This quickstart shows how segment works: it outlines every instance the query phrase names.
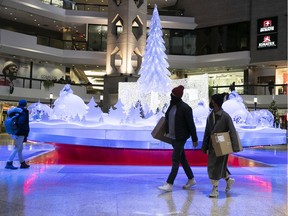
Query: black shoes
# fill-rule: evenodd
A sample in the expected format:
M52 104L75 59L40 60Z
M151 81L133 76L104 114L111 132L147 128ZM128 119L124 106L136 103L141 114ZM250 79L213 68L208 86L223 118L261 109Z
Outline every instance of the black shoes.
M5 168L8 169L15 170L19 168L13 166L13 161L11 162L7 162ZM25 169L30 167L31 166L25 163L27 162L24 161L22 162L21 163L20 169Z
M21 163L20 169L25 169L30 167L31 166L25 163L27 162L24 161L22 162Z
M5 167L6 169L10 169L15 170L19 168L13 166L13 162L7 162Z

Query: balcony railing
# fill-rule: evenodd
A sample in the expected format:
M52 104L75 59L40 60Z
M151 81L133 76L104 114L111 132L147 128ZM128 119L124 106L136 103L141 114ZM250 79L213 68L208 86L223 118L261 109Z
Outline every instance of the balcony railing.
M235 85L235 89L238 94L243 95L273 95L271 94L277 95L287 95L288 89L287 84L274 84L274 85L272 90L270 94L269 87L269 85L265 84L249 85L251 84L247 85ZM214 93L218 93L229 92L230 90L230 85L228 86L225 85L221 86L210 86L211 91L210 94Z
M39 0L43 3L53 5L53 6L69 10L91 11L98 12L107 12L108 10L108 5L99 4L93 3L79 3L75 1L69 0ZM182 9L172 9L166 10L168 9L162 9L160 8L158 9L159 15L168 16L183 16L185 11ZM152 15L153 11L153 8L149 6L148 8L147 6L147 13L148 15Z
M256 85L235 85L235 89L238 94L243 95L287 95L288 89L288 84L275 84L271 94L270 94L269 90L269 86L264 84L260 84ZM26 88L37 89L41 89L43 85L43 82L47 81L46 80L42 79L31 78L27 77L15 76L13 78L14 81L12 86ZM229 93L230 91L230 85L224 85L222 86L209 86L210 91L209 92L210 95L217 93L222 93L224 92ZM9 77L2 74L0 74L0 85L5 86L11 86L9 79ZM84 84L78 83L70 82L68 83L74 85L90 87L94 85L92 84ZM66 81L65 83L55 80L53 81L56 83L65 84L69 82Z
M44 82L48 80L42 79L31 78L18 76L13 76L13 82L11 82L9 76L6 76L2 74L0 74L0 86L10 86L11 88L15 87L22 88L36 89L39 90L43 88L44 86ZM90 88L94 85L89 83L87 84L77 83L66 81L53 80L52 82L54 83L63 84L69 84L77 86L85 86L86 88ZM87 92L88 93L89 93L88 89ZM13 91L12 88L11 91Z

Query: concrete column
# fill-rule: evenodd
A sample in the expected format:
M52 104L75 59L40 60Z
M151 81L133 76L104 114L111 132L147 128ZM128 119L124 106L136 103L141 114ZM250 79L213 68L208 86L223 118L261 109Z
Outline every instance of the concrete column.
M107 44L107 48L106 67L107 75L124 74L136 74L140 68L143 54L144 54L146 42L147 16L147 0L138 1L130 0L108 0L108 23Z
M140 69L145 49L146 43L147 21L147 0L108 0L108 22L107 45L106 70L107 74L104 79L103 106L104 113L105 111L106 113L111 106L117 103L118 97L118 82L136 82L138 77L137 74Z

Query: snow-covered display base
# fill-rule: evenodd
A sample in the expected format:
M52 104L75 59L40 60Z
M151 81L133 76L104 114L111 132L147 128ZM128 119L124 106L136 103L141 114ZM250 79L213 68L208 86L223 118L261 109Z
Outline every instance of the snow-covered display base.
M132 105L128 112L126 107L119 101L114 107L109 110L109 114L102 112L93 99L86 105L81 98L74 94L69 85L65 85L58 98L55 102L52 109L46 105L39 103L32 104L27 108L30 112L30 130L29 139L34 141L49 142L64 144L117 148L140 149L171 149L171 145L156 140L151 136L151 132L159 119L164 115L165 109L161 110L156 113L145 113L145 118L141 118L142 111L140 103ZM273 127L273 115L267 110L262 110L250 112L245 108L242 98L235 92L231 92L228 100L224 102L223 109L229 113L233 120L240 137L241 142L244 147L252 146L282 144L286 144L286 130ZM194 120L196 125L200 149L205 127L206 121L209 111L206 102L199 100L197 107L193 108ZM191 139L187 141L186 148L188 149L192 148Z

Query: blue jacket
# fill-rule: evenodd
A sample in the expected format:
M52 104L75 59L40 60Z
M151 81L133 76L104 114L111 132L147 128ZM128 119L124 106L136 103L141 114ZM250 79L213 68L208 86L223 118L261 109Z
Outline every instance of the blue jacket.
M17 127L19 128L18 132L14 135L23 136L27 137L29 133L30 129L29 124L29 112L26 108L19 106L17 107L22 109L22 113L21 113L17 122Z

